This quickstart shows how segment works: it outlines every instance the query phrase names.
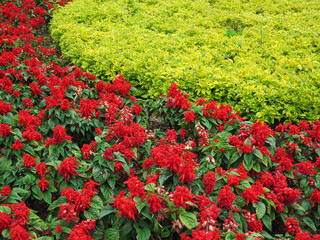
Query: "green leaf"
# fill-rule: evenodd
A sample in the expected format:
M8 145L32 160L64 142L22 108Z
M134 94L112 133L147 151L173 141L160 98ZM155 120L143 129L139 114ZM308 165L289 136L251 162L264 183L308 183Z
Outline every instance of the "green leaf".
M92 208L94 208L100 210L103 208L103 202L101 198L97 195L96 195L91 199L90 206Z
M147 201L140 201L142 200L138 201L137 200L138 204L136 206L137 209L139 213L140 213L143 208L147 205Z
M153 192L155 189L155 184L154 183L150 183L148 184L147 184L144 186L145 190L149 192Z
M166 170L165 168L162 172L162 175L160 175L159 180L159 185L162 186L164 184L166 180L172 176L172 173L169 171L164 171Z
M149 228L136 228L137 234L137 238L135 239L140 240L146 240L150 239L151 233Z
M229 169L233 163L237 161L240 157L239 153L237 152L235 152L232 156L230 160L229 159L227 168Z
M105 233L104 239L107 240L119 240L120 236L119 229L115 228L110 228L106 230Z
M314 231L317 231L317 229L313 221L308 217L303 217L302 219L304 223Z
M115 212L117 210L115 209L111 206L109 205L105 205L100 214L100 218L101 218L110 214L111 213Z
M0 206L0 212L3 213L3 212L6 213L11 214L11 209L8 207L4 206Z
M98 218L102 215L101 214L99 209L92 208L92 207L88 209L89 210L84 211L84 215L87 219L88 218L92 220L97 219L100 219Z
M189 229L191 229L197 226L198 224L196 216L194 213L183 211L181 211L179 215L179 217L181 221L183 224L184 225Z
M258 221L260 219L265 215L266 211L266 207L264 203L260 202L257 203L256 212Z
M260 165L259 161L255 161L252 167L254 171L259 172L261 172Z
M225 240L235 240L236 238L235 237L235 233L233 232L228 232L225 238Z
M252 155L250 153L246 153L244 154L244 158L243 165L244 167L248 172L252 169L253 165Z
M35 153L34 150L30 145L24 144L23 150L24 150L31 154L32 155L36 154Z
M38 199L39 200L40 200L44 197L43 196L42 192L39 186L37 185L36 185L32 187L32 192L34 193L34 197Z
M2 231L2 236L5 238L9 238L10 234L10 229L6 229Z
M265 225L271 232L272 230L272 221L270 216L268 215L264 215L262 219L262 221L263 225Z
M253 151L254 155L258 157L258 158L262 160L263 159L263 155L262 154L258 149L254 149Z
M64 205L67 204L68 201L66 197L65 196L61 196L63 197L60 197L56 200L49 206L48 211L50 211L58 207L60 207L60 205Z
M49 204L51 204L52 200L52 197L51 192L47 191L45 191L42 193L43 199L43 200Z

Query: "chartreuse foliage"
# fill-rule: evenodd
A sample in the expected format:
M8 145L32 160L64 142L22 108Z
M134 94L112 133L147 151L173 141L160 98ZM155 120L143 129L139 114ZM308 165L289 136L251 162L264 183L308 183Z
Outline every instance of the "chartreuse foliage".
M145 97L157 97L168 89L172 81L177 82L180 88L188 92L192 100L201 96L208 100L214 99L231 105L250 120L263 120L271 123L287 119L294 121L303 119L314 120L319 118L319 83L320 71L318 34L320 17L318 1L276 0L257 1L167 0L78 0L55 12L51 26L52 36L61 48L63 56L79 66L105 79L109 80L120 73L139 89L136 94Z
M48 240L99 240L103 239L120 240L177 239L186 240L221 239L232 240L273 239L305 239L320 240L320 212L320 121L280 124L274 130L266 123L245 121L228 105L201 99L194 103L190 103L187 95L173 83L168 93L154 101L133 97L130 92L135 88L120 75L110 83L106 83L75 66L65 66L54 50L45 47L48 43L41 33L50 17L47 11L54 7L50 2L42 1L42 7L32 0L17 1L13 0L0 5L0 16L2 41L0 51L0 239L25 240L29 239ZM246 32L229 29L226 34L230 37Z

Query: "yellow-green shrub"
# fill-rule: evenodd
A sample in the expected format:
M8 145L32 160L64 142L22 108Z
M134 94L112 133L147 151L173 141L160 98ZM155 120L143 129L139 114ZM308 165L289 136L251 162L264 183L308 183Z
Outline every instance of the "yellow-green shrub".
M320 6L318 1L300 0L231 1L215 0L76 0L55 12L51 25L52 36L60 46L64 57L69 59L75 64L107 80L121 73L138 89L137 94L146 97L156 97L167 91L172 81L176 81L180 88L188 92L191 98L195 99L201 96L208 100L214 99L231 105L252 120L263 120L271 123L287 119L295 121L302 119L319 119L320 115L319 108L320 104L319 91L320 62L319 57L320 50L319 39Z

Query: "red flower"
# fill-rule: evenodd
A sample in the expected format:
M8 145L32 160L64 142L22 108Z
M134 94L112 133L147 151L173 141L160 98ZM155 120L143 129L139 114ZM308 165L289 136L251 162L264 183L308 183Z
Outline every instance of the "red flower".
M23 148L23 144L21 143L20 139L18 139L13 143L11 148L14 150L21 150Z
M113 160L114 158L113 152L111 148L106 148L106 149L103 155L104 160Z
M218 203L220 207L223 207L227 209L228 210L232 208L232 206L233 202L236 198L235 194L231 191L231 189L229 185L225 185L220 191L218 197Z
M20 92L15 90L14 92L13 90L13 96L16 98L21 96L21 93Z
M219 212L222 210L215 204L217 203L212 203L210 207L208 207L202 211L200 215L201 217L201 224L205 223L206 222L215 222L218 217L219 217Z
M92 115L95 110L95 107L96 109L98 105L96 101L94 100L86 99L82 98L80 102L80 112L84 118L91 118Z
M195 167L193 163L192 165L192 161L188 160L186 163L181 166L178 172L180 174L180 178L179 179L181 183L191 183L193 182L195 177L197 177L198 176L194 173L195 171Z
M2 231L9 228L12 222L11 216L8 213L2 212L0 214L0 233L2 233Z
M166 166L169 170L173 172L178 173L179 169L180 169L181 165L184 161L183 160L178 154L174 153L173 153L169 155L167 159Z
M159 174L151 174L146 176L147 179L146 184L152 183L157 184L157 183L159 179Z
M11 187L10 186L6 186L2 188L1 193L2 196L9 196L11 191Z
M249 153L253 152L253 148L249 145L248 144L244 144L240 147L242 148L237 152Z
M299 223L298 221L293 218L295 217L288 218L290 217L286 217L284 218L288 221L285 222L286 230L290 235L294 236L298 233L301 233L302 232L300 226L299 228Z
M154 160L152 158L149 158L145 159L145 160L143 164L142 163L142 168L146 169L147 170L152 166L156 165L155 164Z
M28 154L24 153L22 157L23 159L24 167L26 168L36 166L37 162L37 159Z
M312 193L310 199L309 197L308 201L314 200L313 201L312 207L314 207L315 203L318 203L319 205L320 201L320 191L319 191L315 188Z
M43 141L42 136L39 132L36 131L34 126L32 124L31 126L27 127L23 133L22 132L22 137L26 139L29 143L32 139L33 140L41 142Z
M59 224L56 228L56 233L58 233L62 230L62 226L60 225Z
M162 209L166 206L165 202L161 199L155 194L154 193L150 193L150 197L148 198L147 203L148 203L150 207L151 213L155 213L160 211L160 209Z
M23 104L25 108L33 108L33 104L31 99L30 98L27 98L23 99Z
M135 220L135 215L138 214L136 206L137 203L135 202L131 199L126 199L125 196L125 192L123 191L121 191L119 195L115 197L115 200L113 205L111 206L116 208L120 211L117 217L119 217L122 215L125 217Z
M91 148L89 144L84 144L82 148L81 147L81 151L84 157L84 159L89 159L91 155L90 150L91 152Z
M302 131L306 131L310 129L310 126L307 120L302 120L299 125L299 130Z
M239 181L242 179L238 176L236 175L229 175L228 178L228 185L231 186L237 186L239 185Z
M250 201L251 202L258 202L258 198L257 193L253 188L249 188L245 189L243 193L239 194L244 197L247 202L248 205Z
M96 222L96 220L92 220L86 219L88 220L84 220L79 224L74 226L71 231L68 240L95 240L88 234L93 231L94 231Z
M211 194L215 186L216 182L216 177L214 172L207 172L203 177L203 182L205 185L205 191L206 193Z
M248 225L248 229L249 231L258 232L262 232L263 224L262 226L261 220L257 220L256 217L256 213L252 214L246 210L244 209L243 211L247 221Z
M185 117L184 121L187 122L194 122L195 115L193 110L191 111L189 111L184 114L185 116Z
M292 159L288 157L283 157L279 162L279 166L281 166L282 171L286 171L284 170L290 171L293 167L293 159Z
M290 125L289 128L289 135L291 136L296 134L300 134L300 131L298 126L294 125Z
M42 162L36 165L36 167L37 173L42 177L45 175L48 170L45 166L45 162Z
M142 109L139 104L134 104L133 107L133 111L132 112L136 114L138 116L142 111Z
M44 190L48 190L47 185L48 187L49 183L44 177L39 181L38 180L38 184L41 189L42 193Z
M65 179L66 182L70 177L70 175L77 176L76 171L77 166L74 165L82 165L76 161L78 160L73 157L71 155L70 157L63 160L60 165L57 169L58 171L59 169L59 174L61 174Z
M194 197L190 190L187 187L183 186L176 186L176 189L173 194L173 202L176 206L178 208L181 206L186 209L190 207L190 205L187 205L186 202L193 202L193 197Z
M71 221L76 222L78 221L77 214L75 210L74 211L74 206L73 206L68 203L65 205L60 204L60 212L57 218L60 219L62 219L67 223Z
M1 135L0 137L4 137L3 138L7 137L7 136L12 134L12 132L11 134L12 130L9 125L5 123L1 123L0 126L0 131Z
M102 134L102 130L99 128L95 128L95 131L97 135L101 135Z
M235 234L236 240L245 240L245 235L240 233L237 233Z
M299 172L303 175L307 174L312 175L314 172L314 165L309 159L308 161L304 161L300 163L295 164L298 168Z
M11 103L5 103L1 98L0 100L0 113L1 115L5 115L9 112L12 112L12 107Z
M124 79L123 75L118 75L120 76L115 79L114 79L112 84L111 87L111 91L115 92L119 92L121 95L122 96L126 96L129 92L130 88L133 87L129 82Z
M261 182L263 185L264 186L268 188L269 188L273 185L275 184L275 180L273 176L270 172L261 172Z
M180 130L180 136L183 138L187 137L186 136L186 130L182 128Z
M26 231L23 227L18 224L17 224L13 226L10 231L11 239L19 240L23 240L30 239L31 234Z
M61 109L66 111L69 110L70 106L69 101L67 99L63 99L61 103L60 109L61 107Z
M70 141L72 140L70 136L67 136L66 129L60 125L56 125L58 126L54 127L53 138L53 144L55 145L59 144L63 141L69 140Z
M128 185L128 189L130 192L130 197L134 198L135 197L141 197L143 199L145 198L147 193L145 189L144 190L144 185L138 178L138 177L131 174L131 176L127 181L123 182Z
M9 206L12 212L12 215L16 218L20 225L24 226L26 225L26 221L30 220L28 216L30 212L30 209L27 208L25 203L24 202L20 202L20 203L13 204Z

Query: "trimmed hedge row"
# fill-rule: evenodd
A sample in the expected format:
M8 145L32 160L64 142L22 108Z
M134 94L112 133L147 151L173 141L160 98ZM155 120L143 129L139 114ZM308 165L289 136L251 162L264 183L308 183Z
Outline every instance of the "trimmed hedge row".
M318 23L320 18L319 5L309 1L273 1L269 0L262 2L240 1L185 0L181 1L155 0L120 0L112 1L76 0L67 6L56 11L51 22L51 30L54 41L60 45L64 57L105 80L110 80L120 73L139 89L135 94L145 97L157 97L168 90L171 82L175 81L180 88L188 92L193 100L201 96L208 100L214 99L231 105L253 121L262 120L271 123L287 120L297 121L302 119L313 120L319 119L320 115L319 83L320 69L318 36L320 31Z

